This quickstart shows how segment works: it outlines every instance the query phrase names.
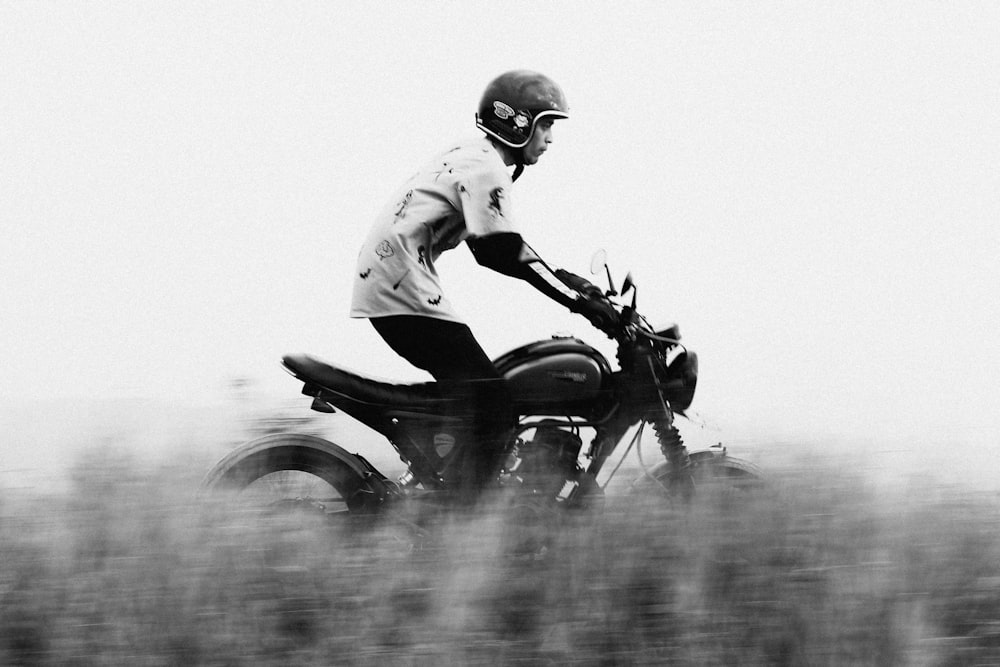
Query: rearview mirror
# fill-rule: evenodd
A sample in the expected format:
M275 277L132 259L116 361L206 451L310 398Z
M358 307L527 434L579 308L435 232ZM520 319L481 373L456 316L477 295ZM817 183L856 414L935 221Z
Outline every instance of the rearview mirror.
M605 271L607 267L607 252L603 249L599 249L594 254L591 261L590 270L592 276Z
M605 295L609 297L619 294L615 289L613 281L611 277L610 270L607 265L607 252L603 249L599 249L592 257L590 271L595 275L603 271L607 276L609 288Z
M629 289L634 288L634 280L631 272L628 272L625 278L623 283L621 292L623 295L629 291Z
M622 286L622 293L623 295L631 289L632 291L632 298L631 307L633 311L635 310L637 301L637 290L632 273L628 272Z

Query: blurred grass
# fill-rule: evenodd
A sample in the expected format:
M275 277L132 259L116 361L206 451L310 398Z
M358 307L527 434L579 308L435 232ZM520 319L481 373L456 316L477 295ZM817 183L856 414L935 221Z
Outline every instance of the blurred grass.
M554 541L543 558L512 557L509 541L518 531L498 512L442 518L423 547L413 551L405 529L389 522L373 529L323 524L310 515L261 516L195 495L202 470L146 463L122 448L107 445L87 451L72 468L68 490L0 493L0 665L380 665L569 664L592 665L983 665L1000 663L1000 538L997 497L922 482L889 496L849 476L817 470L780 474L765 495L737 500L705 498L687 512L669 509L658 499L612 500L603 516L577 518L549 529Z

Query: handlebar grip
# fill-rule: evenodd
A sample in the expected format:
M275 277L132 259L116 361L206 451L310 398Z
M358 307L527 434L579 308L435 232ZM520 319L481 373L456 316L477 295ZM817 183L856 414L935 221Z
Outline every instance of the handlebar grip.
M592 283L578 275L563 269L558 269L553 273L563 282L568 286L587 297L592 297L596 295L603 296L603 292L596 286Z

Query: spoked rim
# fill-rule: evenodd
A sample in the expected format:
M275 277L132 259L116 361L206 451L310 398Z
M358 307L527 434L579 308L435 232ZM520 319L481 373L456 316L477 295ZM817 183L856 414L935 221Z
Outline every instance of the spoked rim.
M384 489L379 488L378 479L360 458L347 452L337 445L313 436L294 434L275 434L248 443L232 451L207 474L203 484L205 491L226 493L246 508L291 507L311 508L326 514L370 514L378 511L385 496Z
M279 470L261 476L236 491L234 498L238 504L250 510L271 511L294 510L313 511L319 514L330 516L350 513L346 498L334 487L323 479L309 472L298 470Z
M675 500L682 498L697 503L699 499L714 498L730 498L753 494L764 489L766 485L763 475L753 464L724 455L713 454L701 456L694 452L691 457L692 466L682 479L684 488L680 488L669 463L663 462L649 470L633 482L630 489L630 493L642 493L654 488L663 495Z

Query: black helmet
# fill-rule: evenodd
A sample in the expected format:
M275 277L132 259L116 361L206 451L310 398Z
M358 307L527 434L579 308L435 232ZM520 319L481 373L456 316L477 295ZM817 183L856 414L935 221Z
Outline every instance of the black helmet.
M488 85L482 97L476 117L477 128L511 148L521 148L528 144L539 119L546 117L557 118L568 118L568 106L563 92L555 82L540 73L524 70L515 70L500 75Z

